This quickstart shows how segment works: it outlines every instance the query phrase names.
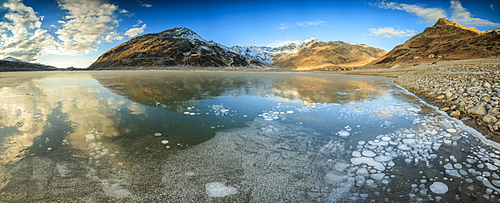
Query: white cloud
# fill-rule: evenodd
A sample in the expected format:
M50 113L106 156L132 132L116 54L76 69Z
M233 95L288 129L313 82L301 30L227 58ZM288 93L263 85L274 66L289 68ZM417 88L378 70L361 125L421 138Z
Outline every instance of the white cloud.
M411 13L423 19L425 23L429 24L433 24L434 23L440 18L446 17L445 11L443 9L439 8L426 8L420 5L402 4L394 2L387 2L383 1L380 3L374 5L380 8L405 11L409 13Z
M484 19L476 18L472 17L472 14L463 7L460 1L453 1L453 0L449 2L451 3L452 15L451 20L455 21L461 24L469 26L474 26L474 27L478 26L487 27L500 27L500 23L495 23ZM490 7L492 7L491 4Z
M61 0L58 2L61 9L67 11L67 13L62 22L62 28L55 32L62 43L62 49L66 54L75 55L83 53L89 53L96 50L96 45L99 45L103 40L109 42L119 38L114 31L118 24L119 21L114 14L118 10L118 6L107 3L103 3L99 0Z
M386 38L390 38L397 37L401 38L405 37L409 37L415 35L416 31L414 30L397 30L392 27L386 27L382 28L371 28L369 29L372 34L369 35L376 36L380 36Z
M140 3L142 7L145 7L148 8L153 6L150 4L144 3L141 1L138 2Z
M4 57L13 57L25 61L33 61L38 56L45 53L52 53L56 48L57 44L52 36L45 30L41 29L43 16L38 16L34 9L25 5L19 0L10 0L2 5L3 8L7 10L7 12L4 17L7 20L4 22L0 22L0 54Z
M286 29L291 28L297 26L304 27L317 26L324 25L328 22L320 20L315 20L317 21L304 21L292 23L282 23L276 28L279 29Z
M134 37L144 32L145 27L146 29L146 24L144 24L140 27L132 28L126 31L124 34L125 35L129 37Z
M297 25L302 27L317 26L326 24L326 21L318 20L314 21L305 21L294 23Z
M281 23L277 29L287 29L293 27L291 24L287 23Z

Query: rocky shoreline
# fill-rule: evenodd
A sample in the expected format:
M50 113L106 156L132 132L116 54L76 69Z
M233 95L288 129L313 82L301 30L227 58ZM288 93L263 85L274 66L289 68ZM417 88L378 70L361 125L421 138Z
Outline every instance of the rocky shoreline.
M461 120L466 124L475 128L496 142L500 142L500 59L496 58L488 59L466 60L423 65L420 69L409 72L396 78L394 83L396 83L431 103L447 113L451 116Z

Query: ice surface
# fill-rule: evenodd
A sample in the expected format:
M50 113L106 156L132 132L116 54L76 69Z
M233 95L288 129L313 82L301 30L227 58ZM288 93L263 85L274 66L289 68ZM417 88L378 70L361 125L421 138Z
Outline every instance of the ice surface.
M448 186L445 184L441 182L434 182L434 183L430 185L430 190L435 193L438 194L443 194L447 192L448 190Z

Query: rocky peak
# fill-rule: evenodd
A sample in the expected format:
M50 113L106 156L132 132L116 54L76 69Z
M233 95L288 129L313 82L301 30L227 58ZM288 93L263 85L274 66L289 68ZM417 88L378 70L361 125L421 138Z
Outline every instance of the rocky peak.
M199 40L202 41L206 41L198 35L198 34L191 30L187 28L181 27L176 27L159 33L157 33L163 36L168 36L174 38L193 39Z
M305 40L304 40L299 43L299 47L307 46L311 44L316 42L320 42L321 41L313 37L310 38Z
M439 18L437 22L434 24L433 28L437 28L442 27L451 26L462 29L472 31L478 34L480 34L484 32L480 31L473 27L468 27L460 25L460 24L453 21L448 20L445 18Z

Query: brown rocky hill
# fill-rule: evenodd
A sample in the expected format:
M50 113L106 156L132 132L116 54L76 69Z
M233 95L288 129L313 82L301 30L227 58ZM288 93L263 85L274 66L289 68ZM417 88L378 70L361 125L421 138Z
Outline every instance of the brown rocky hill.
M275 54L273 64L280 67L286 68L290 68L298 70L303 70L322 69L329 70L350 69L354 67L360 67L369 63L382 56L388 52L385 50L368 46L363 44L356 44L339 41L328 41L330 42L315 41L309 45L302 47L296 52L292 54Z
M59 70L58 68L51 66L49 66L38 64L23 62L12 61L4 60L0 60L0 72L7 71L42 71Z
M500 30L480 31L472 27L466 27L441 17L434 26L426 28L423 32L412 37L403 44L397 46L384 56L367 65L366 68L381 67L392 67L397 64L401 65L435 61L438 60L448 60L471 59L482 58L496 56L500 56Z
M238 54L223 46L212 41L207 41L203 39L194 32L186 28L179 27L157 33L147 34L133 38L126 42L102 54L94 63L89 66L90 70L101 69L133 69L153 67L180 66L211 67L242 67L251 65L252 62L246 60Z

